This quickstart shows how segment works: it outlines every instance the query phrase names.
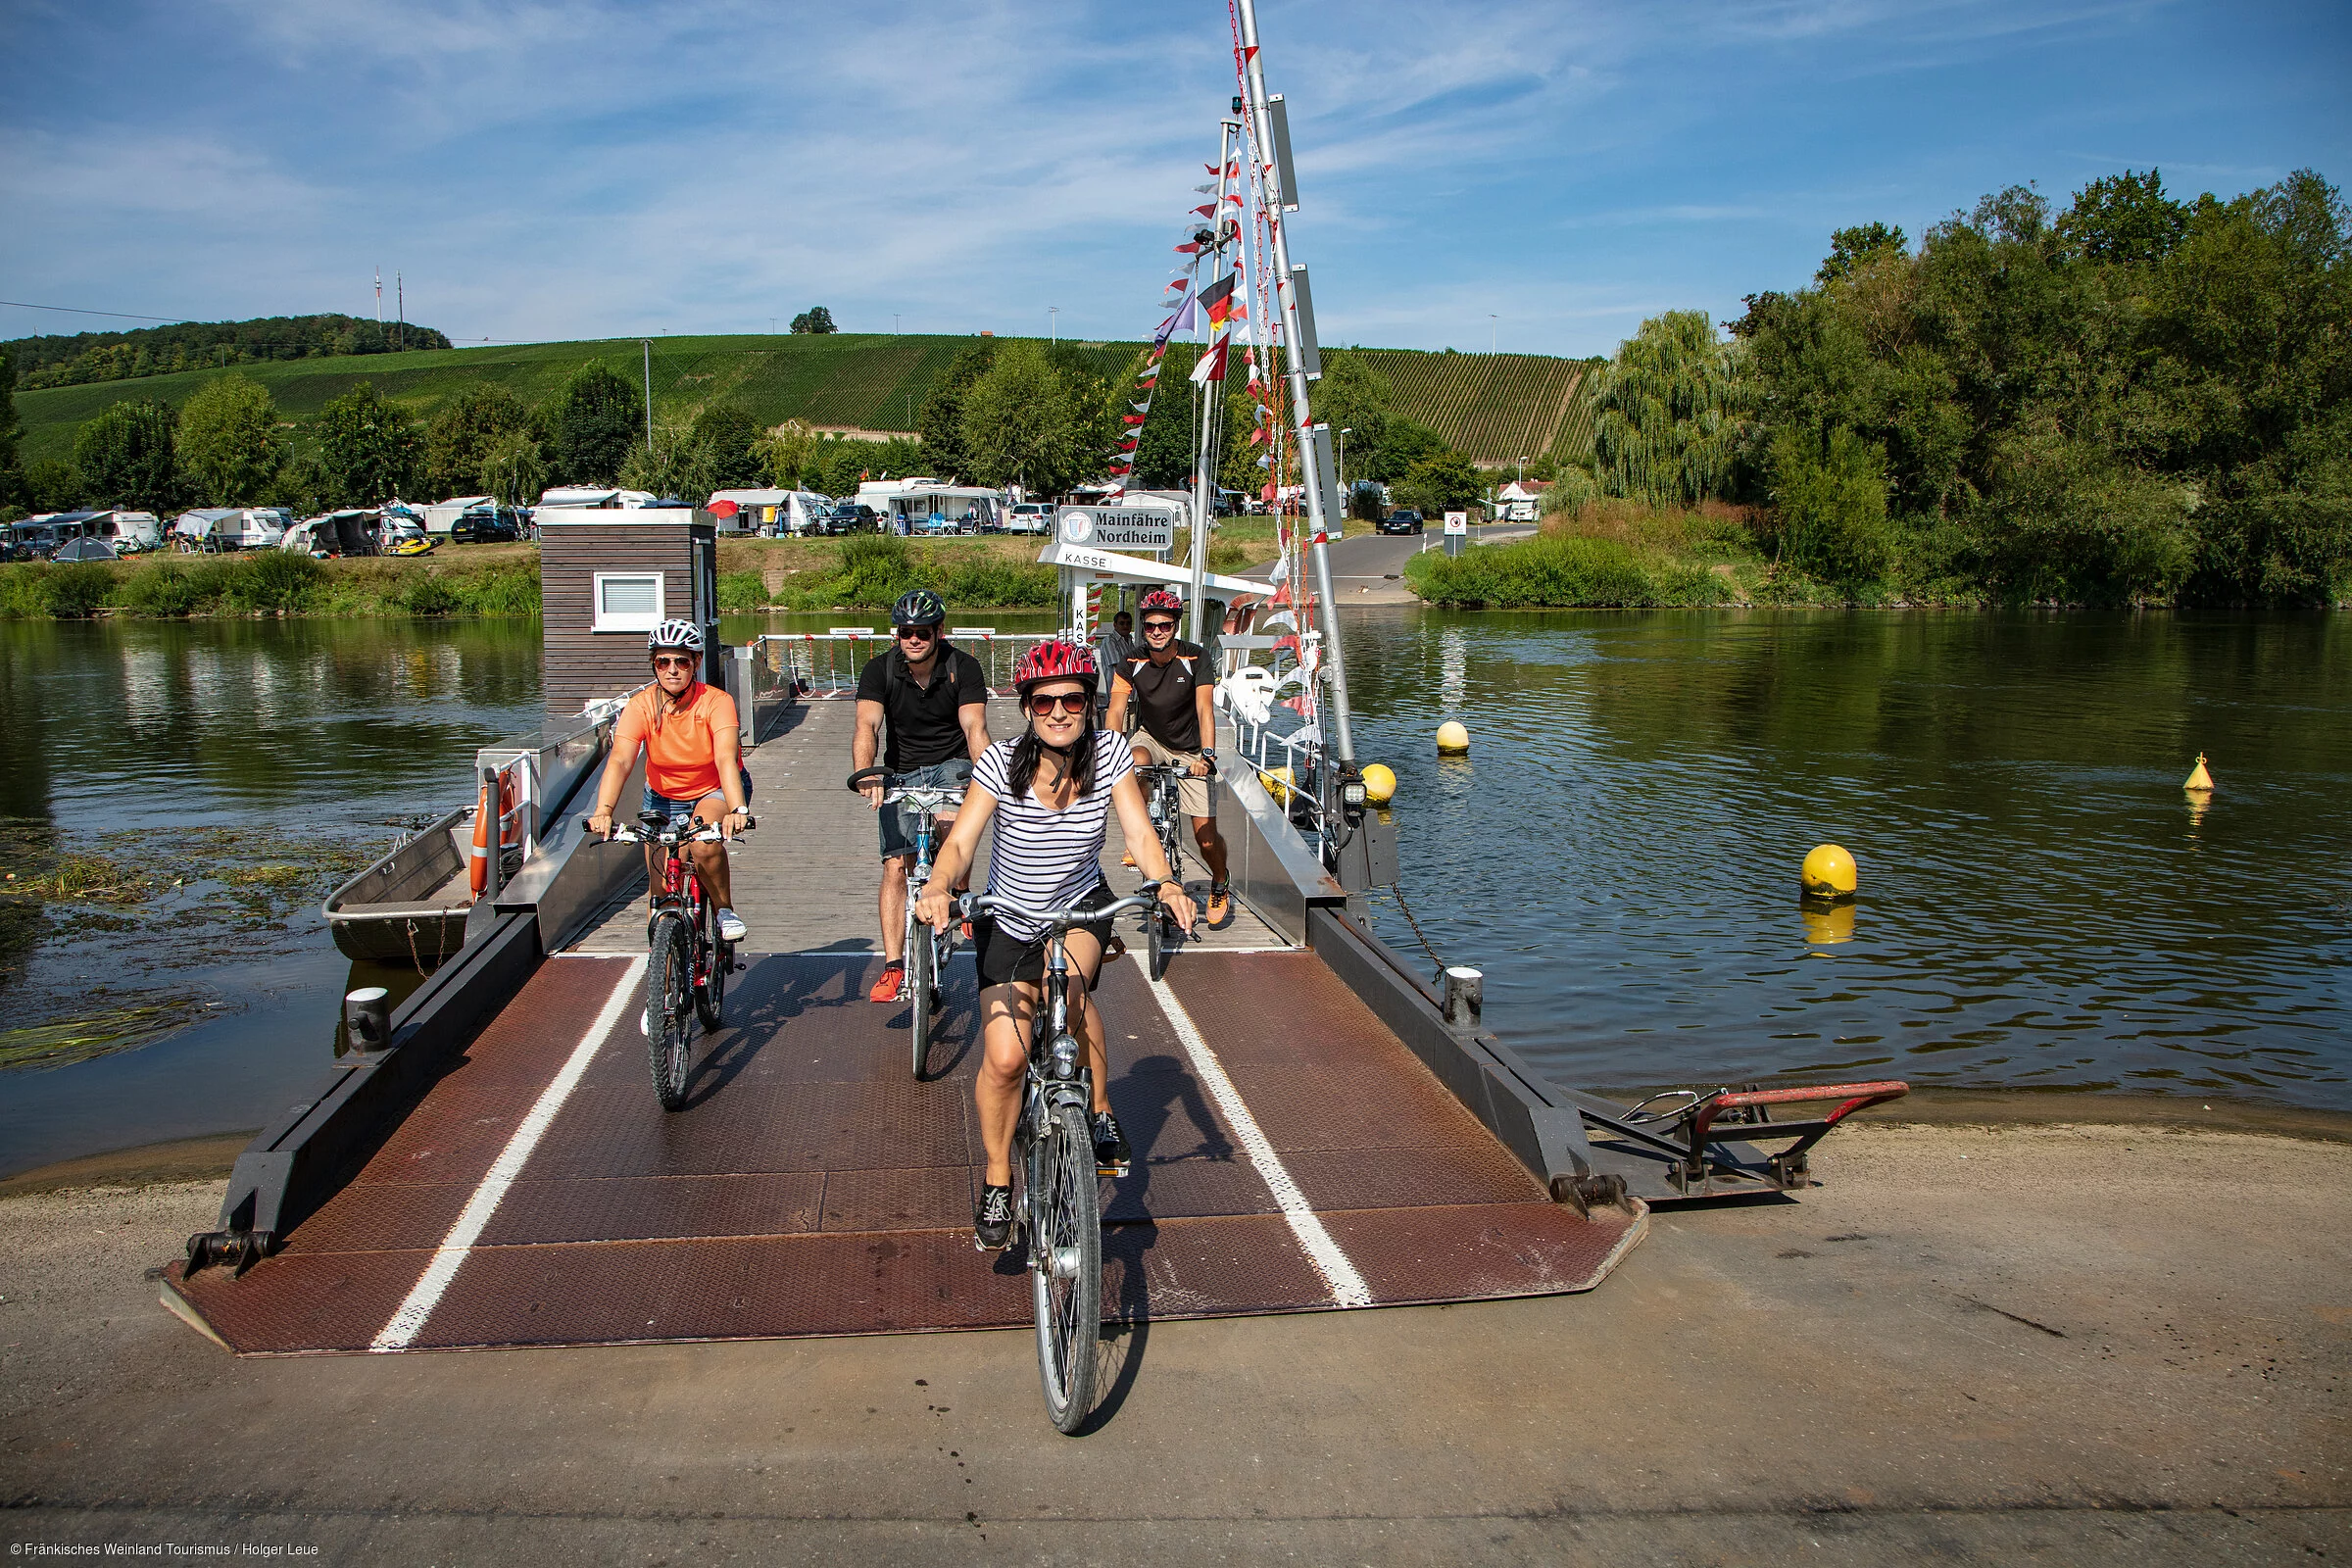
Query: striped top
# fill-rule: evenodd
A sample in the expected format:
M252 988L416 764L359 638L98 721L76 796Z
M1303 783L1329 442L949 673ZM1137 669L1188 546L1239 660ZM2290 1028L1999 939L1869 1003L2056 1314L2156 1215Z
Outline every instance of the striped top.
M1038 801L1035 785L1026 799L1012 799L1009 775L1014 740L1000 741L988 747L974 768L971 781L997 799L987 892L1031 908L1055 909L1070 906L1102 880L1099 860L1103 848L1113 786L1133 771L1131 748L1116 732L1096 731L1093 789L1076 797L1065 810L1057 811ZM1033 940L1047 929L1043 924L1008 909L991 912L1002 929L1014 936Z

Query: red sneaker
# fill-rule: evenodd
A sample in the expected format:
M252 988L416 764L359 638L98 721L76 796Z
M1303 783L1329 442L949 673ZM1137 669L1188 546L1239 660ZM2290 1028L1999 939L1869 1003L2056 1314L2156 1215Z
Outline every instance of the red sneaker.
M906 973L903 961L889 962L869 992L869 1001L878 1004L896 1003L901 997Z

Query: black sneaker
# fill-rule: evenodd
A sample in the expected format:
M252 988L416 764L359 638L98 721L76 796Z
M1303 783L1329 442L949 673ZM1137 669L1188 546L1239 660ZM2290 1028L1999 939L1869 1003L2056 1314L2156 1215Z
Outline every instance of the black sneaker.
M1114 1113L1104 1111L1092 1114L1092 1130L1100 1174L1122 1177L1129 1173L1131 1166L1131 1151Z
M974 1229L974 1246L981 1250L997 1250L1006 1247L1010 1235L1012 1215L1012 1189L1008 1185L986 1185L975 1210Z

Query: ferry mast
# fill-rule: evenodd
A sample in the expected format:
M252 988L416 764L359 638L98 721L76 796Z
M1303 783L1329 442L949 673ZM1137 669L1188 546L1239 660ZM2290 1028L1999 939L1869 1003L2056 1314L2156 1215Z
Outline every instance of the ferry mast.
M1273 193L1262 209L1270 235L1272 281L1282 310L1283 337L1302 492L1311 538L1314 589L1321 602L1323 667L1330 684L1334 743L1341 765L1352 768L1354 758L1344 658L1328 562L1328 518L1321 466L1328 437L1317 441L1308 401L1308 370L1301 352L1309 346L1302 334L1296 276L1289 260L1284 213L1297 205L1297 192L1289 188L1287 158L1278 156L1273 121L1260 56L1254 0L1234 0L1239 61L1255 158L1259 166L1259 190Z

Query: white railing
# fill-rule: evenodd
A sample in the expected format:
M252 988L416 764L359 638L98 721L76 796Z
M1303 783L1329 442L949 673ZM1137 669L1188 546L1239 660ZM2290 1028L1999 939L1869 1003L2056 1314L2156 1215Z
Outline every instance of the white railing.
M889 628L835 626L824 632L764 633L753 641L763 676L779 679L787 673L801 682L807 695L818 698L841 698L853 695L866 662L893 645ZM990 627L950 625L948 641L980 661L991 691L1009 692L1015 663L1030 648L1059 633L1001 633Z

